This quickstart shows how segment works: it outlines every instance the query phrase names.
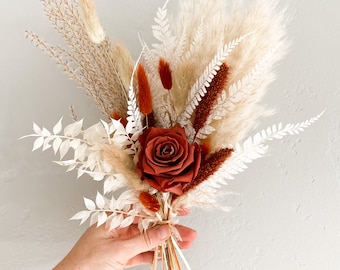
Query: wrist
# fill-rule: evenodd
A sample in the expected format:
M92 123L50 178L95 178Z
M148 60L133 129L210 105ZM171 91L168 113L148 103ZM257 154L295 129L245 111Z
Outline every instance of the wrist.
M88 267L81 262L73 259L68 256L66 256L63 260L58 263L52 270L88 270Z

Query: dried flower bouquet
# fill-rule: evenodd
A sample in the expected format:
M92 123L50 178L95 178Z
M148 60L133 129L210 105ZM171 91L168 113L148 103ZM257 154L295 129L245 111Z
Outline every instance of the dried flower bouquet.
M257 104L268 85L274 79L273 66L285 53L288 47L285 32L287 18L284 12L278 12L277 1L257 0L250 9L242 8L236 0L229 13L226 0L203 1L193 0L179 0L179 12L174 21L170 20L167 9L168 0L157 12L153 32L156 42L151 47L141 38L141 53L136 62L132 60L128 51L124 46L111 42L99 21L93 0L41 0L45 13L52 24L66 41L67 48L49 45L33 32L27 32L28 37L39 47L49 54L96 102L108 120L99 122L88 128L83 128L83 120L76 121L63 128L62 119L50 131L33 124L34 134L28 135L36 138L32 150L52 148L55 154L59 153L61 159L56 163L67 167L68 171L77 170L79 177L86 174L103 183L103 193L97 192L95 200L84 198L86 209L77 213L72 219L99 225L106 223L110 230L129 226L137 217L141 231L161 223L175 224L177 211L183 207L224 208L218 201L226 195L223 186L237 174L247 168L247 164L261 157L266 153L269 141L300 132L318 119L320 115L300 124L274 125L245 139L246 134L256 125L256 120L269 112ZM177 270L190 267L177 245L178 233L173 225L173 235L168 242L158 248L152 268ZM121 195L114 197L112 193L119 190Z

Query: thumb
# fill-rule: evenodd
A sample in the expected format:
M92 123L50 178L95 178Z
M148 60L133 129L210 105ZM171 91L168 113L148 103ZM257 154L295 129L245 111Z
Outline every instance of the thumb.
M144 233L138 234L128 239L124 240L126 246L130 247L129 250L129 257L131 258L141 253L147 252L156 247L163 242L169 238L171 234L171 231L169 225L161 225L155 227L148 230Z

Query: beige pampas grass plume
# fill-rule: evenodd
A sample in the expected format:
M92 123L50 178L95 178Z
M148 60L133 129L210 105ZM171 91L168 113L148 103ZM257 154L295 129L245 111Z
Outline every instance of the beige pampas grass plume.
M88 35L92 42L99 44L105 39L106 35L97 15L95 5L93 1L91 0L79 0L79 7L80 17L84 25L86 31Z
M113 144L105 145L102 150L103 160L105 160L109 163L114 166L115 173L123 174L129 184L129 186L136 190L142 191L148 189L148 185L141 181L139 177L135 172L135 166L133 161L129 155L123 150Z

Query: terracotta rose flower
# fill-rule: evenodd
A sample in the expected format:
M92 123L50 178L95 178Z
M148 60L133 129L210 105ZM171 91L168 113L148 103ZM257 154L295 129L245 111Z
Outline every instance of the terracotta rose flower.
M184 129L178 126L174 126L172 129L157 128L153 127L148 129L140 136L139 140L141 144L141 151L140 151L136 170L140 177L154 188L160 191L171 192L177 195L183 195L183 188L195 178L199 169L201 161L201 152L200 147L196 144L189 144Z

